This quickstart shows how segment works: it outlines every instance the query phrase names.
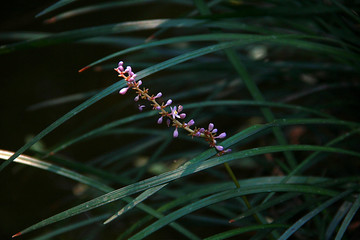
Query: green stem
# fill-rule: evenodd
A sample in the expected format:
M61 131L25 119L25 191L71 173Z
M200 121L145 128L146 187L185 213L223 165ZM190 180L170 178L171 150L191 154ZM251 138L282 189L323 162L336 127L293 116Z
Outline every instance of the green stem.
M228 163L224 163L224 165L229 175L236 186L238 188L240 188L240 185L236 177L229 164ZM250 210L252 207L246 196L244 195L242 198L247 208ZM254 213L253 216L256 221L260 224L263 224L259 217L258 217L256 213Z

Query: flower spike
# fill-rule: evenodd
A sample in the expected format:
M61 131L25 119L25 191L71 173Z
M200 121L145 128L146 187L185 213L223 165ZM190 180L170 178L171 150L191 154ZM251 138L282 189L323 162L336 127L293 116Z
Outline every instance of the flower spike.
M159 111L160 116L157 121L158 124L162 124L165 117L166 119L166 123L169 128L171 124L175 129L173 132L173 137L177 138L179 134L178 128L182 128L188 132L193 137L199 137L203 138L208 142L210 147L214 148L218 151L217 155L221 155L231 151L231 149L224 150L224 147L220 145L217 145L217 139L222 139L226 137L226 133L224 132L219 135L217 135L218 130L215 127L213 123L209 123L208 127L207 129L203 128L192 127L196 122L192 119L186 123L186 122L180 123L182 122L178 121L186 118L186 113L183 113L183 106L181 105L175 106L170 106L174 102L170 99L168 99L165 104L163 101L160 105L157 99L161 98L163 95L161 91L155 95L149 95L149 89L145 88L143 89L139 89L143 82L140 80L136 81L136 74L132 70L131 66L127 66L125 71L123 65L123 61L120 61L117 68L113 69L119 73L119 77L121 77L126 81L127 87L122 88L119 92L122 95L126 94L130 88L136 91L137 95L134 99L136 102L142 99L150 101L153 109ZM145 105L138 104L138 108L141 112L145 107ZM170 112L165 109L169 106L170 108Z

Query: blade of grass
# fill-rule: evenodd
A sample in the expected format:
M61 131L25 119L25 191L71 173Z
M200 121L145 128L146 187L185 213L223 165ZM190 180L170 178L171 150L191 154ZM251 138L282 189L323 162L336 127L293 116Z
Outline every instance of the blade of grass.
M341 193L337 195L323 203L307 214L301 218L296 222L289 228L280 236L279 240L285 240L287 239L300 228L311 219L330 206L336 202L344 198L353 192L353 190L348 190L346 191Z
M239 228L231 230L214 235L210 237L205 238L205 240L219 240L226 239L231 237L236 236L240 234L252 231L264 230L265 229L270 229L287 228L288 226L289 225L281 224L263 224L261 225L253 225Z
M160 185L153 188L151 188L147 190L142 193L131 202L117 212L105 221L103 224L107 224L114 220L118 217L135 207L138 204L145 200L152 195L160 190L167 185L165 183L164 185Z
M287 179L297 174L299 174L306 170L308 167L317 163L315 160L317 156L321 154L323 152L314 152L304 160L294 169L290 172L288 174L284 179L283 182L284 184L287 180ZM325 147L329 147L334 145L360 132L360 128L357 128L357 129L342 135L334 139L326 144ZM264 202L268 201L273 195L271 192L263 201Z
M335 231L340 222L344 217L349 210L351 208L352 204L351 202L345 201L338 210L336 214L333 218L326 231L325 236L325 240L329 240Z
M237 217L232 219L229 222L231 223L240 220L253 214L257 212L259 212L270 207L284 202L297 196L299 195L295 193L290 193L288 194L284 194L272 200L262 204L258 206L256 206L246 211Z
M200 162L185 164L175 170L132 184L103 195L81 204L39 222L23 230L22 233L26 233L70 217L101 206L141 191L164 184L169 182L195 173L233 160L270 153L288 151L322 151L346 154L352 155L360 158L360 153L337 148L303 145L290 145L288 146L273 146L263 147L246 150L240 152L229 154L219 157L212 158L203 162ZM236 141L232 137L222 143L223 147L228 147L232 141ZM211 151L215 152L215 150L211 149L193 159L198 161L207 154L204 153Z
M354 216L359 209L360 207L360 198L358 194L357 197L355 201L344 219L341 225L335 238L335 240L339 240L343 239L343 236L351 221Z
M104 214L99 216L94 217L90 217L90 218L76 223L72 223L72 224L52 231L41 236L34 238L34 240L44 240L53 239L57 236L63 233L71 231L91 224L94 223L101 221L105 219L110 215L108 214Z
M135 240L142 239L148 236L152 233L172 222L190 213L207 206L233 198L241 196L263 192L294 192L309 193L332 196L336 196L338 193L334 191L317 187L304 185L284 185L278 184L276 185L258 186L249 188L247 187L237 188L218 193L205 198L193 203L189 204L184 207L177 210L167 215L161 219L155 222L130 238L128 239Z
M345 13L352 18L359 24L360 23L360 19L359 16L345 6L338 1L336 0L331 0L331 2L335 4L338 7Z
M126 6L131 6L139 4L142 4L143 7L147 3L157 2L155 1L157 0L124 0L120 2L113 1L113 2L100 3L70 10L59 14L49 19L45 19L45 23L53 23L58 22L62 20L81 15L86 14L93 12L98 12L104 10L111 10L115 8L118 8ZM166 0L170 3L181 4L181 2L177 1Z
M165 39L137 45L111 54L91 63L83 68L86 69L103 62L113 58L133 52L153 47L172 44L177 43L189 42L200 41L219 41L240 40L244 40L244 44L247 44L259 41L269 40L273 37L250 34L223 33L213 33L211 34L207 34L184 36L169 38ZM291 38L295 36L289 35L273 35L271 36Z
M53 164L49 163L24 155L20 155L15 161L19 163L46 170L51 172L74 180L95 188L105 193L113 191L114 189L104 184L99 181L86 176L82 175L70 170L57 166ZM163 217L163 215L157 211L141 203L137 203L135 206L139 208L149 214L157 218ZM189 237L189 239L197 239L199 238L177 223L173 223L172 227L181 233ZM0 150L0 159L6 160L13 155L13 152L6 151L4 150ZM130 204L134 201L130 196L122 199ZM19 232L12 237L15 237L24 234L24 232Z
M39 17L50 12L67 5L73 2L78 1L76 0L60 0L56 2L56 3L45 9L36 15L35 17Z
M156 210L160 212L165 212L176 207L180 206L184 204L193 202L203 196L216 193L222 191L231 189L235 188L232 182L226 182L228 183L216 184L212 184L209 186L203 186L194 190L189 189L189 194L184 195L182 194L174 200L165 204ZM281 182L282 177L262 177L258 178L253 178L241 180L239 181L242 186L249 186L269 184L275 184ZM146 216L135 224L129 229L121 235L119 239L128 239L128 236L132 233L137 229L140 228L152 219L152 216ZM327 180L322 178L304 177L292 177L292 182L290 183L297 184L316 184L316 183L325 181ZM220 208L217 205L215 209L216 210Z
M86 39L89 38L121 33L126 33L136 31L161 28L166 28L170 27L175 28L183 28L187 27L198 28L202 28L206 26L210 27L214 25L225 28L234 28L239 29L248 28L250 27L240 24L235 24L219 22L209 22L208 20L186 19L155 19L153 20L147 20L135 21L111 24L73 30L57 33L46 37L34 39L17 43L1 46L0 50L0 54L10 53L11 52L22 49L46 46Z

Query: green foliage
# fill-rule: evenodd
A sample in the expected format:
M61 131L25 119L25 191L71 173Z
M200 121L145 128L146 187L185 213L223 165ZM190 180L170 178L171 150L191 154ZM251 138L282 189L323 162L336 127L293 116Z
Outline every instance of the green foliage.
M360 204L359 191L359 100L359 19L360 1L281 1L277 0L257 1L224 0L164 1L148 0L95 2L60 0L37 14L36 18L46 24L41 32L5 32L0 34L4 43L0 48L0 57L11 57L51 50L65 49L76 50L75 56L66 56L80 74L71 77L64 73L63 77L74 82L82 76L97 83L90 89L84 81L74 91L65 91L59 96L45 97L40 103L28 104L29 111L37 113L36 117L47 122L47 126L14 152L0 150L0 158L5 160L0 166L1 175L19 164L45 170L47 174L72 180L71 186L86 186L84 191L77 195L69 190L61 196L64 200L71 196L70 202L45 213L44 220L35 219L26 226L15 226L22 238L51 239L57 236L61 239L226 239L230 238L255 239L356 239L360 231L356 226ZM130 91L125 95L114 94L127 85L113 70L120 60L131 67L151 94L162 91L162 102L171 98L175 105L182 104L187 115L186 122L193 118L197 126L206 128L210 122L215 123L220 132L227 132L227 138L218 144L233 151L222 155L198 138L188 136L180 129L179 138L172 138L173 126L156 125L158 115L144 99L138 102L146 106L142 113L136 112L135 93ZM56 118L46 116L47 110L56 112L58 108L67 110ZM27 74L19 82L29 76L35 88L38 78ZM29 168L25 167L20 173L11 171L15 178ZM14 219L22 216L12 208ZM75 58L81 54L85 55L87 60ZM60 50L52 58L63 56ZM75 107L69 106L78 101L83 101Z

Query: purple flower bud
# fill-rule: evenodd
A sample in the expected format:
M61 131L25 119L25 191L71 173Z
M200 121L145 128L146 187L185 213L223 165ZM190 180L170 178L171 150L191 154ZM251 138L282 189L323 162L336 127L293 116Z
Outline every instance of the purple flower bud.
M183 106L181 105L178 106L178 110L179 114L183 109Z
M172 100L170 99L166 102L165 106L168 106L172 104Z
M169 128L171 122L170 119L167 119L166 123Z
M223 149L223 146L217 145L219 146L215 146L216 150L221 151L223 151L224 147Z
M211 122L208 127L208 130L211 131L213 130L214 126L213 122L212 124Z
M137 95L134 99L134 101L138 101L139 99L139 95Z
M141 112L143 109L144 107L145 109L145 105L138 105L138 108Z
M186 114L184 113L182 113L179 115L181 119L184 119L186 116Z
M196 137L200 137L201 135L200 131L197 132L193 135Z
M127 88L123 88L118 92L122 95L126 94L127 90L128 92L129 87L125 87Z
M129 66L127 66L124 72L125 73L129 73L129 76L132 71L132 68Z
M189 127L195 124L195 122L192 118L187 124L188 127L189 125Z
M123 61L120 61L118 64L118 70L122 72L124 71L123 65Z
M205 131L205 129L204 128L200 128L199 131L200 133L204 133Z
M232 151L231 149L228 149L224 151L224 153L228 153Z
M158 98L162 96L162 93L160 91L154 98L154 99Z
M163 120L163 116L162 116L158 119L157 123L159 124L162 124Z
M176 138L178 137L178 130L176 127L173 133L173 137Z
M137 83L138 86L142 85L142 81L140 79Z
M210 132L214 133L217 133L218 131L219 130L215 128L216 129L214 129Z
M221 134L216 137L221 139L226 137L226 133L225 132L221 133Z
M161 105L160 107L159 105L154 108L157 110L161 110Z

